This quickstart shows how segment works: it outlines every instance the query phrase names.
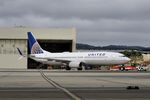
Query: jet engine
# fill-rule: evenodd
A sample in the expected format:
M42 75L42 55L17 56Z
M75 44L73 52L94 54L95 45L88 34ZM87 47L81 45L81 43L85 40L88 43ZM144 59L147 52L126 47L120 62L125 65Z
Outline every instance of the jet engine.
M81 68L83 64L82 62L74 61L72 62L70 62L69 65L70 68Z

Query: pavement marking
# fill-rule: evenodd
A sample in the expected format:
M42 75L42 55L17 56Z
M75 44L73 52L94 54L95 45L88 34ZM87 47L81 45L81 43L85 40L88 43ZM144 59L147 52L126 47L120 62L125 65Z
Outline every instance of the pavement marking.
M39 71L44 79L49 83L56 88L60 89L61 90L71 97L73 100L83 100L81 98L72 93L68 90L60 85L51 79L50 78L46 78L48 77L42 72L41 68Z

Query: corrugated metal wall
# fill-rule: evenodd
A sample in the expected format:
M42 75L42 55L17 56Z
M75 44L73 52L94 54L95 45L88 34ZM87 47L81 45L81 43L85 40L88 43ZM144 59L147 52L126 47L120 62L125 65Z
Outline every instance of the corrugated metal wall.
M1 41L0 39L0 63L1 61L0 66L0 68L14 68L12 69L16 68L23 69L21 68L26 69L27 67L27 58L24 58L20 60L18 60L19 58L20 57L16 48L19 47L25 55L26 53L27 55L27 40L23 40L11 39L10 40L6 39L7 40L2 39Z
M27 54L27 41L25 40L17 40L11 39L9 40L0 40L0 54L18 54L17 50L16 49L18 46L22 51L23 53Z

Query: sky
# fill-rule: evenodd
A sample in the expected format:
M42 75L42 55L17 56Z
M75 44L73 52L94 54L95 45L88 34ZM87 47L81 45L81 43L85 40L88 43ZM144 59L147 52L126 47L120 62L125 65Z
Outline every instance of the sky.
M12 27L17 26L34 27L67 28L76 28L77 34L77 43L83 43L97 46L114 45L118 45L139 46L143 46L150 47L150 0L0 0L0 27Z

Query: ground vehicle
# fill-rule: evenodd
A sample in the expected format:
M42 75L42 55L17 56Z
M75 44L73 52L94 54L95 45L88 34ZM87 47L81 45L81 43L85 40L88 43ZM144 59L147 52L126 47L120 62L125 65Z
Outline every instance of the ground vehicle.
M138 71L147 71L147 67L139 66L136 67Z
M138 69L134 66L113 66L109 69L112 71L120 71L118 70L125 71L132 70L136 70Z
M126 69L123 69L127 71L130 70L136 70L138 69L134 66L127 66L123 67Z
M119 71L120 66L111 66L110 69L112 71Z

